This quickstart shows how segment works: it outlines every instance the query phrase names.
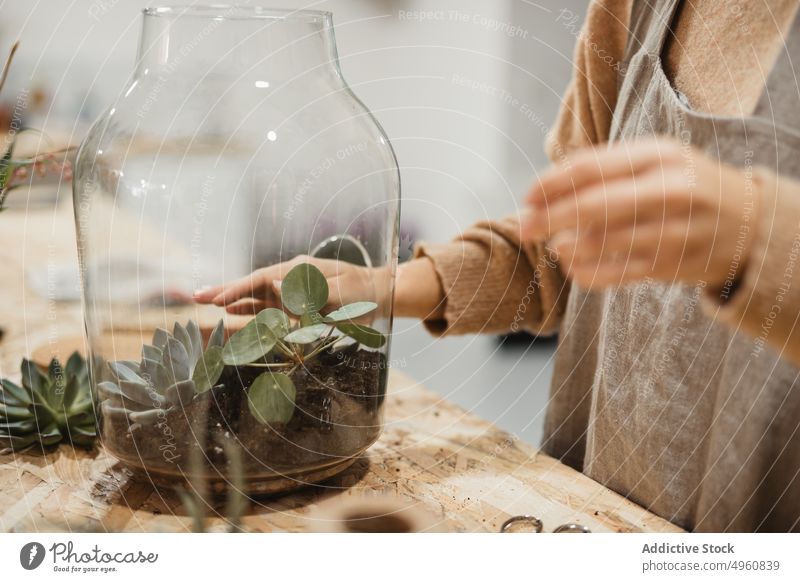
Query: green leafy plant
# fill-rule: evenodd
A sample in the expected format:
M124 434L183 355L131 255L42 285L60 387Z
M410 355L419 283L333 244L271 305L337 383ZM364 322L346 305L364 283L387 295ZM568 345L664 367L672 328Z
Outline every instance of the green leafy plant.
M71 162L64 157L67 153L73 151L75 147L69 147L47 152L43 152L30 157L20 158L15 158L14 153L17 137L23 133L37 131L30 128L23 128L18 131L9 132L9 144L7 149L0 157L0 211L4 210L4 204L8 195L12 190L28 184L32 175L38 175L43 176L49 172L60 175L66 180L72 180L72 169ZM5 84L13 58L20 43L16 42L12 47L0 77L0 94Z
M108 362L108 379L97 384L103 410L127 415L132 423L144 426L153 424L162 415L177 406L184 407L197 396L216 386L226 366L260 368L265 370L254 379L247 392L248 407L254 418L266 425L285 423L291 419L295 411L296 388L292 378L295 371L320 355L346 343L380 349L386 342L386 337L375 329L354 321L377 309L377 303L362 301L343 306L326 314L321 313L328 301L329 289L324 275L311 264L300 264L292 269L283 280L281 288L283 310L272 308L264 309L225 342L223 321L214 329L204 350L199 327L191 320L185 327L176 323L171 334L163 329L156 329L151 345L143 345L141 362L123 361Z
M98 394L106 411L126 414L133 423L144 425L153 424L160 415L176 406L185 406L197 395L211 389L222 372L221 348L224 342L224 326L221 320L211 334L204 351L201 332L195 322L189 321L185 327L176 322L171 335L167 330L159 328L154 333L151 345L143 345L140 363L123 360L108 363L109 379L98 383Z
M293 373L311 360L345 342L360 344L369 348L381 348L386 342L386 337L375 329L354 321L377 309L377 303L362 301L346 305L324 315L320 313L328 302L329 290L326 279L320 270L308 263L296 265L286 276L281 283L281 300L285 311L273 308L263 310L243 328L231 336L220 353L223 365L254 367L264 368L264 372L255 379L248 391L248 406L253 416L263 424L286 423L292 418L295 407L296 390L292 377ZM209 358L212 365L217 365L216 355ZM294 325L286 312L296 316Z
M86 361L78 353L74 353L63 368L57 358L51 361L46 374L32 361L24 359L21 366L22 386L5 379L0 380L0 449L0 453L19 452L38 443L43 447L65 442L79 446L91 446L96 436L95 418Z

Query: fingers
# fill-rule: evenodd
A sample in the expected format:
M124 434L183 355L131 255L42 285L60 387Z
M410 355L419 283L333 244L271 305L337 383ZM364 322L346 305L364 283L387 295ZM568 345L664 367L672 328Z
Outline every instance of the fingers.
M213 299L223 291L223 286L214 286L203 289L198 290L194 292L193 297L194 301L198 303L205 304L211 303Z
M583 236L579 236L573 231L568 231L555 235L549 244L562 256L569 260L581 262L592 261L598 262L607 259L623 259L630 255L634 256L645 252L656 258L666 255L670 259L679 258L680 254L693 248L693 239L688 237L689 222L671 221L665 223L655 221L616 229L610 229L605 232L590 232Z
M228 306L241 299L246 298L253 298L269 302L275 300L275 295L273 291L272 282L279 277L281 272L280 265L274 265L274 266L256 270L252 274L222 286L223 290L214 297L211 301L214 305L221 306Z
M663 175L660 171L646 173L633 179L628 178L615 180L585 187L571 196L564 196L547 208L532 212L523 227L523 235L526 239L543 240L562 230L596 228L600 225L611 228L626 224L631 225L642 219L660 215L664 212L665 190L668 186Z
M227 306L226 311L231 314L240 315L255 316L261 311L269 307L277 307L274 303L256 299L246 298L237 301Z
M570 163L558 166L547 172L541 178L532 188L527 200L530 204L541 209L562 197L569 195L591 184L633 176L649 168L664 165L666 161L680 160L680 149L674 142L662 140L647 140L630 144L622 143L603 151L593 149L575 156Z

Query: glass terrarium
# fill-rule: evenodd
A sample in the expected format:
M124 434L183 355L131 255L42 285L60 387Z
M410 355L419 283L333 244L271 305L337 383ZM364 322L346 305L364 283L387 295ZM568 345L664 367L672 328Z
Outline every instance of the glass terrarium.
M238 450L241 476L250 492L277 491L321 480L345 468L377 439L381 431L392 318L392 297L398 245L399 175L394 153L381 127L344 81L338 64L331 15L327 12L270 10L253 7L195 6L145 9L135 74L114 105L93 125L80 150L75 168L74 199L92 377L103 445L117 458L161 483L198 475L219 482L226 479L233 444Z

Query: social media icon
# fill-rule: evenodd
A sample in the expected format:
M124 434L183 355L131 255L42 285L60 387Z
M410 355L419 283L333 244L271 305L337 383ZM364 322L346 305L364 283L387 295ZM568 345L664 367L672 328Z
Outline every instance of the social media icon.
M23 546L20 552L20 562L23 568L27 570L33 570L39 567L43 562L46 553L43 545L37 542L30 542Z

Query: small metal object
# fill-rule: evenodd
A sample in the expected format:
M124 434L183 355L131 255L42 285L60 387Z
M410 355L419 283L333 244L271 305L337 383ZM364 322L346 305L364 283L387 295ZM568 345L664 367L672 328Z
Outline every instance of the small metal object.
M531 515L517 515L506 520L502 525L500 529L500 533L509 533L514 526L520 524L526 524L534 528L534 533L541 533L543 530L543 524L541 520Z
M563 524L554 529L552 533L591 533L591 531L588 527L578 524L572 523L567 524Z
M322 241L309 253L311 257L344 261L371 268L372 262L368 251L360 241L351 235L347 234L338 234L330 237Z

